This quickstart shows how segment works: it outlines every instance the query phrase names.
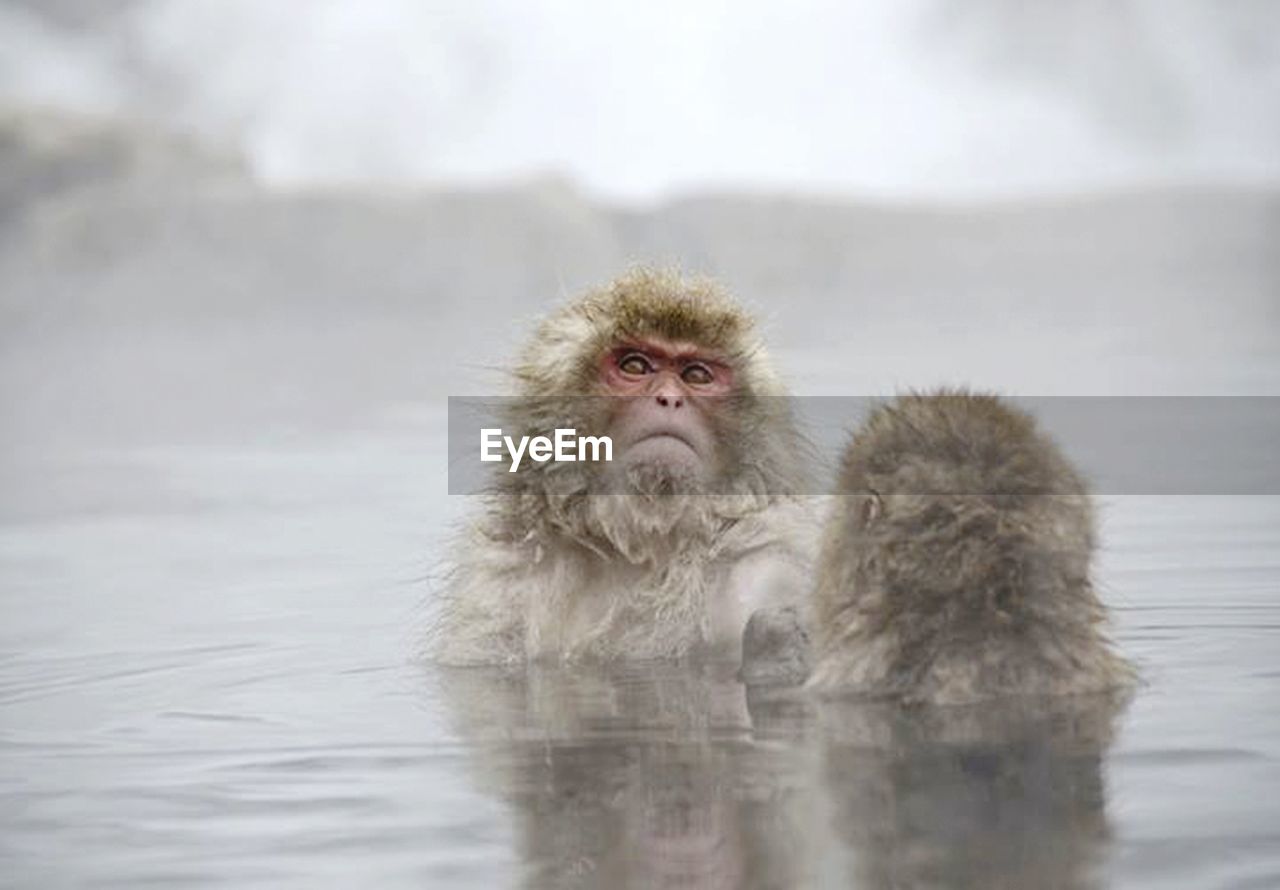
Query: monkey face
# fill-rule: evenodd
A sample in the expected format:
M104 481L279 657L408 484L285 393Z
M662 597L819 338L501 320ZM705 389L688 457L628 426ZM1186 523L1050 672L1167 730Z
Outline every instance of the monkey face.
M723 494L756 497L769 492L794 491L801 476L799 440L789 410L777 396L785 395L754 332L751 317L713 286L683 281L675 275L638 271L567 306L544 321L514 370L522 393L507 423L523 435L546 436L550 430L571 427L582 437L610 437L610 461L533 463L503 481L506 486L526 492L624 494Z
M634 490L671 492L702 490L718 476L723 464L722 432L717 422L720 404L734 391L734 370L724 359L692 343L651 339L620 343L605 352L599 366L599 388L609 396L608 432L616 449L614 472Z

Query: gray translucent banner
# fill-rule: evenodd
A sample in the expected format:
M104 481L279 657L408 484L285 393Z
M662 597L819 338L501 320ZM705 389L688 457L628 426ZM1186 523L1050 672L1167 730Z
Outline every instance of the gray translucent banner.
M1031 414L1081 472L1095 494L1171 495L1280 494L1280 397L1252 396L1248 397L1008 397L1005 401ZM556 418L554 405L584 406L562 399L553 404L536 404L504 397L449 397L449 494L465 495L493 491L512 464L504 442L494 448L494 434L489 434L490 455L501 453L500 461L481 461L482 430L501 430L505 436L553 436L555 428L573 426ZM811 479L783 486L797 490L770 493L831 494L839 457L852 432L873 408L892 399L884 397L791 397L784 399L755 399L754 415L791 416L801 436L798 448ZM618 490L602 471L587 493L608 493ZM518 430L513 417L538 417L537 423ZM526 450L517 473L530 472L534 465ZM607 430L576 429L577 435L605 435ZM579 478L595 478L584 464L578 464ZM569 411L584 417L591 411ZM579 450L565 441L576 457ZM591 449L581 452L590 461Z

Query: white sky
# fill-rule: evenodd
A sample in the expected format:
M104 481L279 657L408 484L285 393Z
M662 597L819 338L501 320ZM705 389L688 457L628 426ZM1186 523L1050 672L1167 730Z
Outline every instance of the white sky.
M1033 20L1016 0L802 0L779 5L752 0L650 0L644 3L494 0L451 4L404 0L147 0L125 15L101 18L84 30L62 29L18 6L0 6L0 98L154 117L243 150L264 180L282 184L342 181L473 181L546 174L565 175L597 193L640 201L691 188L744 187L932 198L1002 196L1164 180L1280 181L1280 41L1264 29L1280 19L1266 10L1253 21L1245 4L1230 18L1214 0L1065 0Z

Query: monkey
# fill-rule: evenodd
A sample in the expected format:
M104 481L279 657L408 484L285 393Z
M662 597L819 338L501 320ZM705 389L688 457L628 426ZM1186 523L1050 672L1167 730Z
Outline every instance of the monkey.
M1084 478L1029 415L994 396L944 389L932 394L908 394L875 409L855 434L844 453L820 551L812 597L813 668L806 687L821 694L848 694L926 704L966 704L1011 695L1068 695L1097 693L1127 686L1136 679L1132 666L1114 651L1103 629L1107 615L1091 581L1091 560L1096 544L1095 516Z
M519 436L549 435L554 428L573 428L579 435L610 436L614 446L611 462L520 462L497 472L477 519L459 539L430 634L430 652L440 664L463 665L637 659L738 658L745 620L760 607L800 602L807 592L818 532L799 492L806 491L807 448L751 317L717 285L665 271L638 269L559 308L543 321L518 358L514 373L517 395L505 409L504 426Z

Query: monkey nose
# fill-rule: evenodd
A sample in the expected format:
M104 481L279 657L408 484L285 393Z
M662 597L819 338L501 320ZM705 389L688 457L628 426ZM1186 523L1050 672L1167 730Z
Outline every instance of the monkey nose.
M679 408L683 406L684 399L678 388L669 385L661 388L656 392L654 397L659 406L666 408Z

